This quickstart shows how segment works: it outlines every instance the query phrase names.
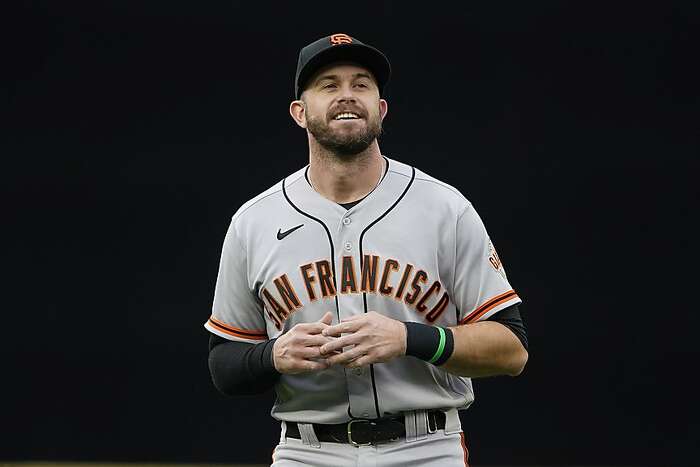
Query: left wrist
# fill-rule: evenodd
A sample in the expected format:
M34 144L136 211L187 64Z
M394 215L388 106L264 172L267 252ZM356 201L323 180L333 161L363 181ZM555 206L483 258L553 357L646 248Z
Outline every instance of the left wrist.
M400 322L401 328L401 332L400 330L401 335L400 344L401 345L400 350L399 356L406 356L407 354L408 342L408 329L405 322Z
M454 348L454 338L451 329L427 325L414 322L405 322L406 332L406 355L415 357L437 366L444 364L452 355Z

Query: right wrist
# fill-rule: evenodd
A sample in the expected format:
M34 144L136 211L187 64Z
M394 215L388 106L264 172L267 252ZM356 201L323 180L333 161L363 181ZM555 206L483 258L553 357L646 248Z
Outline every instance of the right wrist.
M263 353L262 361L263 365L267 370L276 372L281 374L277 368L275 363L275 359L274 346L278 338L273 338L266 343L266 347Z

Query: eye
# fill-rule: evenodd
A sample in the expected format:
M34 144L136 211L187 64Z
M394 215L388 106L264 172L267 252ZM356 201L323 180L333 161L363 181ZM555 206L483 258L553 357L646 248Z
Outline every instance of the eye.
M336 87L337 86L333 83L329 83L322 86L322 89L331 89Z
M366 88L368 87L367 84L363 83L357 83L356 85L357 87Z

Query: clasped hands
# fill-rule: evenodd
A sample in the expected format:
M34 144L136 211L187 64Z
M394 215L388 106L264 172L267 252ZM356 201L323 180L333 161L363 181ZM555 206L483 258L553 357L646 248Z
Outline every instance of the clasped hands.
M370 364L388 361L398 356L405 355L406 349L406 329L403 323L372 311L367 313L346 318L336 325L332 325L332 314L328 311L318 322L297 324L275 341L273 349L273 360L275 367L280 373L293 374L322 370L334 365L340 365L350 368L362 367Z

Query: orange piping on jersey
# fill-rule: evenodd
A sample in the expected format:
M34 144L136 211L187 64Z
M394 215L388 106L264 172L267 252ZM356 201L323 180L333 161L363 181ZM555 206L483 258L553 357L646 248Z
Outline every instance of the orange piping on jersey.
M241 329L225 324L218 320L213 317L210 317L209 320L212 325L217 329L229 335L241 338L256 340L266 340L268 337L266 331L256 330L247 330Z
M465 442L465 437L463 432L460 432L461 444L464 454L464 463L465 467L469 467L468 460L469 453Z
M512 289L504 293L496 296L490 299L460 321L460 324L463 324L476 321L477 320L486 313L495 307L503 303L511 300L515 298L519 298L515 292Z

